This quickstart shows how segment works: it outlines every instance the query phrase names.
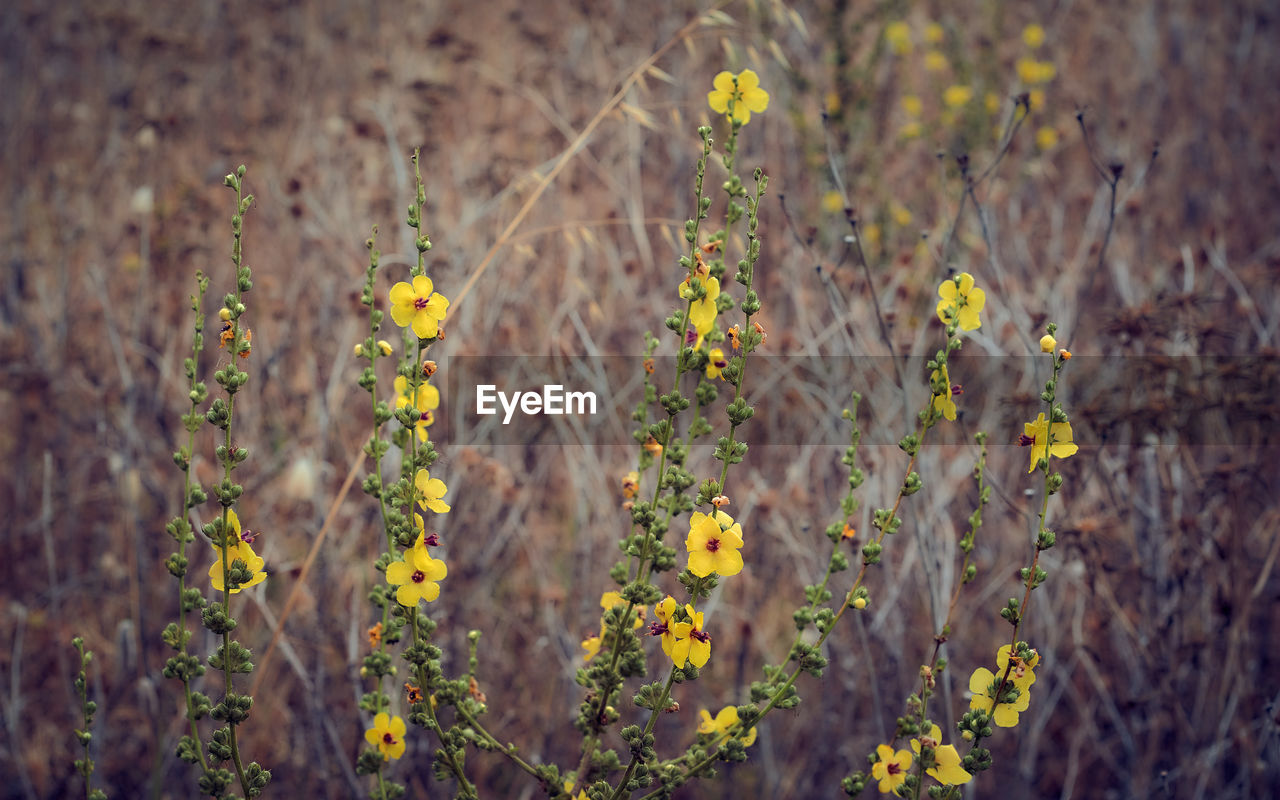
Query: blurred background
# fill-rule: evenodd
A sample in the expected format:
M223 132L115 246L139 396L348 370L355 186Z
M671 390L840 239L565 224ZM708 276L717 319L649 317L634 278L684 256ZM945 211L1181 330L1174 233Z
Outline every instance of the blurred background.
M829 797L891 732L932 646L956 573L955 546L974 504L972 433L989 429L992 500L979 539L978 580L962 594L935 717L951 723L966 707L966 679L1009 635L998 614L1029 557L1038 504L1016 436L1036 412L1045 365L1029 358L1048 319L1074 354L1062 388L1082 450L1059 465L1067 484L1049 507L1059 546L1044 555L1050 581L1034 596L1025 635L1043 657L1029 712L991 741L996 763L967 796L1265 798L1280 786L1276 345L1280 318L1280 98L1275 3L921 2L673 3L63 2L9 1L0 8L0 150L3 193L0 310L0 512L4 517L0 796L50 799L78 794L73 634L94 651L96 781L114 797L194 797L196 773L170 755L183 726L178 684L163 680L161 630L177 613L164 524L179 508L182 481L170 457L181 440L195 270L211 274L210 305L231 288L228 172L247 164L246 262L253 267L251 380L236 406L238 443L250 449L239 516L262 537L270 579L239 605L240 640L259 656L254 714L241 733L247 755L272 769L274 796L360 797L368 788L352 771L367 722L356 709L379 531L375 504L358 490L370 417L351 352L368 327L359 298L371 225L380 225L382 298L413 257L403 211L414 195L409 153L421 146L431 278L453 302L439 356L636 356L674 306L681 238L713 75L754 68L772 102L744 128L739 171L768 170L758 279L769 355L807 359L873 355L858 367L750 385L754 397L795 407L742 429L757 446L729 479L748 564L708 605L716 655L658 730L666 756L692 740L697 710L745 701L745 685L784 656L803 585L821 578L844 484L842 407L849 392L893 385L893 354L911 385L864 402L860 531L896 491L906 461L894 445L927 397L925 360L942 342L933 292L947 273L968 270L988 292L984 321L951 371L964 413L921 459L925 490L904 504L904 525L869 580L873 604L832 637L827 677L799 681L802 705L764 720L749 761L681 792L690 797ZM439 523L451 571L432 613L448 671L465 671L467 629L483 628L479 672L491 730L532 760L576 764L579 640L598 627L598 601L627 525L618 484L637 454L563 424L554 444L439 445L453 512ZM467 770L489 797L539 797L538 789L496 755L472 754ZM430 774L431 741L419 732L389 772L417 797L451 796ZM215 473L207 430L195 471L208 487ZM1008 141L1015 96L1026 92L1032 111ZM859 223L867 270L852 252L846 206ZM298 599L265 661L273 630L294 590ZM197 582L212 559L198 542L191 549ZM975 189L966 201L957 156L967 156ZM305 576L301 565L323 528L325 539ZM208 377L222 353L209 347L200 367ZM711 475L709 453L695 453L695 473Z

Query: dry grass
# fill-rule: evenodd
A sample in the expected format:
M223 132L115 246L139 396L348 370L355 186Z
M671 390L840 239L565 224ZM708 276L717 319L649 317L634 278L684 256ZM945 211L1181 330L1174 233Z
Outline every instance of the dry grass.
M158 677L175 588L162 566L179 483L168 456L178 439L187 300L197 268L229 283L226 172L245 162L257 204L245 222L254 351L238 437L250 450L242 515L262 531L272 579L241 615L245 643L260 653L366 434L367 407L348 354L364 328L357 298L369 225L380 223L385 265L408 259L412 242L399 220L410 194L407 152L423 146L433 279L451 297L486 262L486 272L451 313L447 355L636 355L644 329L659 330L675 285L675 235L689 211L691 175L710 77L721 67L758 69L774 103L749 126L744 164L762 163L772 177L760 277L769 350L780 355L885 355L871 294L884 306L895 352L927 355L938 340L930 296L945 268L912 252L922 230L936 255L959 202L943 139L899 143L899 94L930 87L921 69L873 52L885 11L847 2L799 3L790 17L768 3L730 5L735 26L699 27L656 61L549 182L551 171L632 72L694 17L690 2L647 14L631 3L250 4L14 3L0 7L0 143L4 180L0 411L0 508L6 512L0 750L4 798L72 795L74 633L96 652L98 776L114 797L189 797L194 776L169 755L181 727L175 688ZM1000 445L1014 439L1040 388L1022 358L1050 315L1077 356L1066 377L1083 453L1069 462L1049 585L1036 598L1027 634L1047 663L1023 725L994 739L997 764L976 792L1049 797L1271 797L1280 781L1277 536L1276 377L1280 213L1276 9L1259 0L1230 7L1194 0L1169 4L1039 4L1059 75L1035 121L1059 127L1062 144L1039 155L1026 129L979 195L993 250L969 207L949 259L988 285L990 316L964 353L991 357L964 382L967 417L923 474L928 485L872 584L875 605L837 638L827 681L801 683L802 707L767 720L749 761L690 797L829 797L892 727L928 647L931 615L951 583L950 563L933 559L972 506L967 436L980 422ZM452 571L435 614L448 667L464 660L467 628L485 628L480 674L491 703L490 728L533 758L575 763L573 670L624 521L605 503L632 453L591 443L566 427L564 448L443 448L454 508L444 532ZM245 748L275 773L277 796L358 797L351 766L363 725L356 711L376 508L356 491L341 503L264 674ZM800 585L814 580L842 481L835 447L786 444L797 421L781 415L747 433L777 444L752 450L730 493L749 532L749 569L713 606L720 658L661 728L682 742L697 708L742 700L733 691L783 648ZM994 502L983 533L981 575L949 653L959 675L986 661L1006 631L995 616L1029 547L1024 451L993 447ZM840 443L839 399L853 387L871 392L867 437L892 443L908 417L882 360L856 385L843 373L790 385L800 430ZM999 3L1000 11L944 17L952 61L1006 94L1031 8ZM895 200L915 217L871 250L873 289L845 252L843 217L821 210L830 153L859 218L883 221ZM1115 234L1098 269L1108 193L1091 166L1072 115L1082 107L1101 159L1125 164ZM534 788L497 758L473 756L468 769L492 797L535 797ZM895 447L864 447L874 475L861 495L872 506L891 496L903 463ZM397 768L416 797L432 793L425 736ZM489 262L486 255L539 185L546 191ZM135 215L129 200L144 185L155 190L154 214ZM827 129L820 121L828 91L844 102ZM1157 138L1162 154L1140 185L1133 184Z

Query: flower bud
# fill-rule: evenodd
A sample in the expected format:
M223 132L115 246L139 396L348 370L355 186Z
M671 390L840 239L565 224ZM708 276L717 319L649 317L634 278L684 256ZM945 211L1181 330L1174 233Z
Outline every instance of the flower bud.
M225 322L230 321L231 317L231 309L224 307L219 310L219 316L220 320Z
M858 610L862 610L866 608L867 604L866 598L862 597L856 597L852 604L854 608Z
M387 340L377 340L377 346L379 350L384 357L388 357L392 355L393 349L392 345Z
M1052 353L1057 344L1054 337L1047 334L1040 339L1040 348L1043 353Z
M355 357L364 357L364 347L360 344L356 344L353 349L353 353Z

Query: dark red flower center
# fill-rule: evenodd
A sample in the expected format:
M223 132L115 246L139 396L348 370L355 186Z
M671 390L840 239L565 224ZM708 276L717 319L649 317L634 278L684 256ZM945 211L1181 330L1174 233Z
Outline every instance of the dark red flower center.
M397 742L394 737L390 732L385 732L382 737L384 744L389 745L393 745Z
M664 635L669 632L669 628L666 622L653 622L648 626L649 634L652 636L659 636Z
M710 538L705 545L707 552L716 553L720 548L720 540L716 538Z
M426 576L423 572L419 570L415 570L411 577L411 580L416 583L420 583L426 580Z
M709 643L711 639L710 635L698 629L695 629L690 632L691 637L703 643Z
M887 765L886 770L889 775L897 775L904 771L902 768L897 762L889 762Z
M424 545L432 547L439 546L440 542L439 533L432 533L424 537Z
M1018 440L1018 444L1023 447L1033 445L1035 441L1034 437L1029 436L1025 434L1021 434Z
M416 310L422 310L426 308L428 303L428 298L419 296L415 298L413 304Z

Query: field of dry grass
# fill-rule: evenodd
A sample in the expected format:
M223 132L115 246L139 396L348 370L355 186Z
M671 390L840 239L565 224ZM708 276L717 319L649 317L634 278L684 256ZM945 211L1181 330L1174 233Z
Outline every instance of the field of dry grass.
M0 510L7 519L0 619L0 797L61 798L77 793L73 634L94 651L97 780L114 798L194 796L194 773L170 755L182 728L179 692L158 673L168 653L158 633L176 612L164 527L182 493L170 455L179 441L194 270L214 276L213 298L231 286L228 173L243 162L257 203L246 219L245 256L253 268L251 381L237 408L240 443L250 448L241 513L259 531L271 578L240 612L242 641L260 656L254 716L242 730L247 752L274 771L273 796L362 797L352 766L367 721L357 712L372 560L382 544L374 504L358 490L341 492L368 434L368 407L350 353L367 326L358 299L370 226L377 223L388 273L413 258L402 211L413 195L409 152L422 147L432 279L453 301L442 356L635 356L675 303L678 247L713 74L753 67L773 100L745 129L742 163L770 173L759 278L768 353L801 363L863 355L848 371L754 387L785 410L743 428L756 447L733 479L735 510L748 533L748 569L713 602L719 658L658 732L687 742L697 709L745 701L740 688L785 649L802 586L821 577L824 537L842 489L840 404L851 389L868 392L865 508L892 498L904 463L894 446L912 414L886 383L889 344L914 376L940 340L932 292L948 269L971 271L988 290L988 318L966 345L964 415L921 468L926 483L871 583L874 605L832 640L828 677L800 682L802 705L766 719L748 762L684 791L688 797L828 798L891 730L931 646L932 622L955 577L944 557L973 505L971 433L991 430L994 497L980 540L980 574L947 652L955 669L941 699L959 714L967 677L1007 635L997 614L1028 554L1034 517L1017 423L1033 416L1040 386L1028 358L1047 318L1075 354L1063 389L1082 451L1060 467L1068 482L1053 513L1060 536L1025 632L1045 660L1029 713L992 741L996 764L970 796L1254 798L1280 796L1280 575L1277 339L1280 334L1280 54L1274 3L974 3L734 2L721 23L689 26L706 3L349 2L8 2L0 8L0 366ZM465 663L467 629L484 628L479 675L490 702L489 727L532 759L576 764L574 671L626 521L613 497L635 453L563 426L556 446L439 444L453 508L444 529L451 574L432 612L448 668ZM1024 24L1043 23L1057 78L951 233L962 195L954 155L991 163L997 116L942 120L940 88L963 82L997 94L1007 118ZM884 49L885 23L943 24L943 73ZM472 754L467 769L488 797L536 797L536 787L496 755ZM415 797L448 796L430 777L430 742L419 734L394 772ZM865 274L848 252L843 203L881 230ZM1104 174L1123 164L1113 234L1104 251L1110 193L1081 136L1080 111ZM925 98L926 135L904 141L902 94ZM286 599L304 577L297 604L264 661ZM326 538L310 571L301 566L322 528ZM1046 150L1033 137L1048 125L1060 139ZM195 470L208 486L216 466L209 456Z

